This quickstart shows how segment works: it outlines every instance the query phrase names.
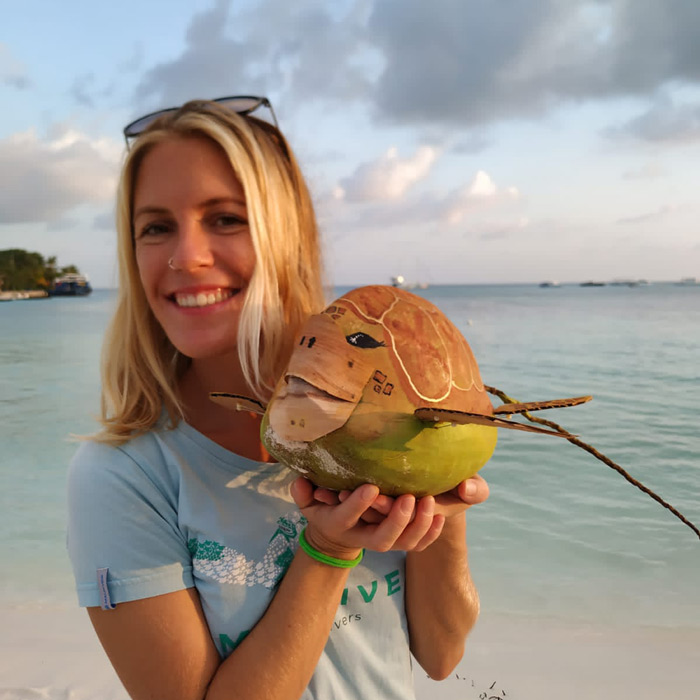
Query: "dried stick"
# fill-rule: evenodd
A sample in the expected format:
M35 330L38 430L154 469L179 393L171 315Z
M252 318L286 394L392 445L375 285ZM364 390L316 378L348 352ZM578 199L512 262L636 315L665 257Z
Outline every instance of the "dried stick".
M629 482L648 495L668 510L692 530L700 539L700 530L675 508L655 493L633 477L620 466L591 446L577 438L564 428L554 422L534 416L527 412L522 412L523 416L532 422L544 425L569 436L565 438L571 443L583 449L619 473ZM485 386L487 392L500 398L504 404L520 403L495 387Z

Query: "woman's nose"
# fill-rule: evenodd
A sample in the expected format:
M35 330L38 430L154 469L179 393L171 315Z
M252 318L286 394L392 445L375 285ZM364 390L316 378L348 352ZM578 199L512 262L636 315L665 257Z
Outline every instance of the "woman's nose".
M171 251L170 266L177 270L193 271L199 268L210 267L214 261L214 257L209 238L201 223L193 220L181 223L178 228L175 248Z

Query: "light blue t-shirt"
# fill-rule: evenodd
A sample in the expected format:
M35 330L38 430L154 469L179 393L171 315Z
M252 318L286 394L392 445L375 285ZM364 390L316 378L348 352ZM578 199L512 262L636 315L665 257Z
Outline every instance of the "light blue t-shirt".
M69 507L68 546L81 606L99 606L108 600L114 605L196 586L213 640L223 658L231 653L264 614L295 553L304 519L288 493L295 474L281 465L255 462L229 452L182 421L174 430L155 430L117 447L91 442L82 444L71 463L68 484ZM405 554L367 552L361 564L352 570L319 664L304 695L303 700L377 698L385 700L414 698L405 608Z

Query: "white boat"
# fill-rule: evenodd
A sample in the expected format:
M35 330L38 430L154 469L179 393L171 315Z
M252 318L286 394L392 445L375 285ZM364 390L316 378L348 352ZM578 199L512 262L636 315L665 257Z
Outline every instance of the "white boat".
M49 296L84 296L89 294L93 291L89 281L86 275L82 275L77 273L67 273L55 280L53 285L49 292Z

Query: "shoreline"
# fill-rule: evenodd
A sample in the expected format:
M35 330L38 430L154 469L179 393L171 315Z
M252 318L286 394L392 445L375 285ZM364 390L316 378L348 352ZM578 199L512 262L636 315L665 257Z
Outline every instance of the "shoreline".
M50 296L48 292L44 290L9 290L7 291L0 291L0 302L9 301L34 299L47 298Z
M468 640L465 656L453 673L443 681L433 681L414 663L414 672L417 700L473 700L496 697L505 700L548 700L553 697L568 700L589 700L596 697L614 697L618 700L654 700L663 697L686 700L696 697L700 671L700 627L666 628L643 626L627 627L585 623L573 623L561 620L498 615L482 610L481 618ZM84 610L67 603L48 605L0 606L5 632L0 642L0 700L128 700L96 637Z

